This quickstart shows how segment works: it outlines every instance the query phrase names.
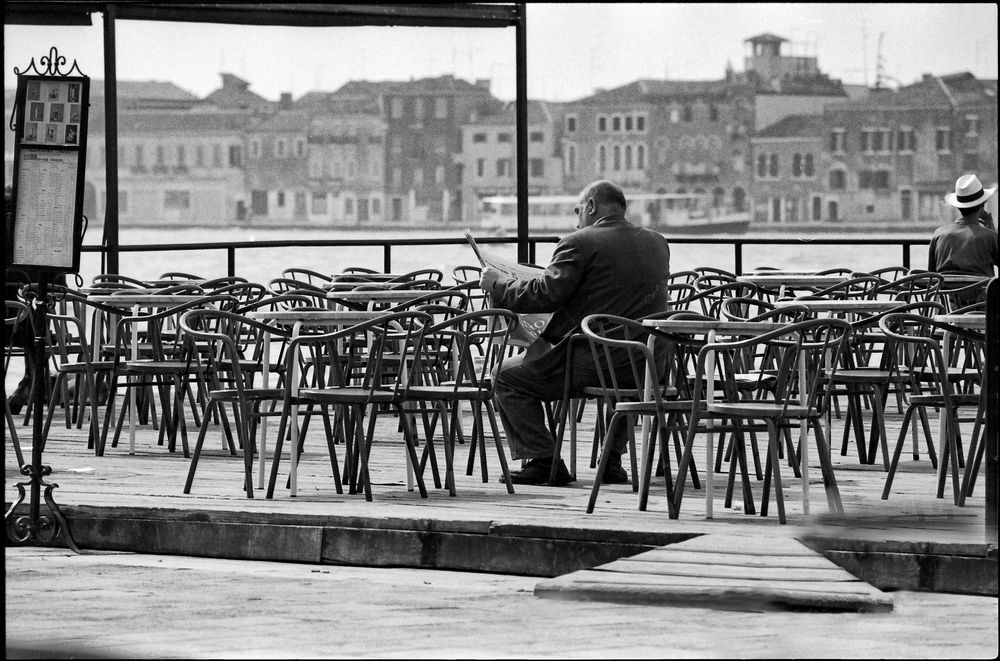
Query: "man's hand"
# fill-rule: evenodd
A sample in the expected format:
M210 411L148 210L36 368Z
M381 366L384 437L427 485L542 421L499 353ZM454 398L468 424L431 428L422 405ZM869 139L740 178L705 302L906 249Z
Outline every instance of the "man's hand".
M500 277L500 273L496 270L490 267L484 267L481 272L480 284L480 288L487 292L492 291L494 285Z

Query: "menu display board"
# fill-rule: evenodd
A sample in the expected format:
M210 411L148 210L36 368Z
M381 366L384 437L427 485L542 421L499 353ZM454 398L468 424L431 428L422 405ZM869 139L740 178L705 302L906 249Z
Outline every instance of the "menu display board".
M15 110L17 121L15 140L13 219L11 266L26 266L63 272L79 270L89 90L89 78L64 76L19 76Z

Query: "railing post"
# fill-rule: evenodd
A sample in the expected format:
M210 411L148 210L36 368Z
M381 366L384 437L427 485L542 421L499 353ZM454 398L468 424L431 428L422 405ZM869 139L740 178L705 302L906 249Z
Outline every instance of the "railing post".
M986 542L996 545L998 538L997 518L998 488L997 476L998 462L998 429L1000 429L1000 280L993 278L987 287L986 306L987 325L986 330L986 369L983 387L985 391L987 416L985 430L981 440L985 445L985 510ZM971 455L968 461L973 462Z
M231 246L227 248L227 273L228 277L233 277L236 275L235 266L235 247Z
M383 271L386 273L391 273L391 243L387 242L383 244Z
M910 268L910 244L904 240L902 243L902 264L908 271Z
M743 273L743 257L742 252L743 246L743 242L739 241L734 241L735 261L734 272L738 275Z

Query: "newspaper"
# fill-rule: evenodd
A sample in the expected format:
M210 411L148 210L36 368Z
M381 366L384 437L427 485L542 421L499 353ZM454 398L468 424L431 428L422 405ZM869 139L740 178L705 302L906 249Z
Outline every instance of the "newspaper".
M538 266L523 265L500 258L494 254L479 247L470 230L466 229L464 233L469 243L483 267L489 267L508 277L516 279L531 279L539 276L540 271ZM511 343L520 346L529 346L539 340L541 334L552 313L518 313L520 324L513 332L510 339Z

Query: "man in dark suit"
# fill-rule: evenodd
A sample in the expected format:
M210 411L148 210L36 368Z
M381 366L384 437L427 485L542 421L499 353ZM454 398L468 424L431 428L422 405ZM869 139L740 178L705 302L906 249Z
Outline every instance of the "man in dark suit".
M482 270L480 286L491 295L492 304L518 313L553 312L539 340L527 352L508 360L496 378L496 392L502 421L513 458L528 460L523 470L510 472L513 483L565 485L572 479L562 460L558 458L553 481L549 480L554 458L554 437L545 423L544 402L562 398L569 336L580 330L580 322L589 314L612 314L635 319L667 309L667 278L669 274L669 246L661 234L633 225L625 216L627 202L620 187L604 179L588 185L579 198L577 230L559 241L550 263L536 278L512 280L489 268ZM586 386L600 385L590 351L587 347L573 353L572 390L577 392ZM626 483L629 477L621 465L621 454L626 450L627 430L619 425L619 433L610 440L612 452L604 477L604 483Z

